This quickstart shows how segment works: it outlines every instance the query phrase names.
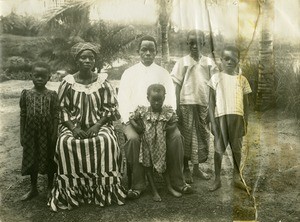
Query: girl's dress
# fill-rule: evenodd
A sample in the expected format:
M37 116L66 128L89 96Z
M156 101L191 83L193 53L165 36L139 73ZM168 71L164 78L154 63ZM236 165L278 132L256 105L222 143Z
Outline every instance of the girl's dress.
M53 160L53 157L55 149L55 145L51 137L54 131L54 119L58 119L59 112L58 109L58 97L56 92L48 89L41 93L35 91L31 89L32 90L23 90L21 94L20 103L20 107L21 111L20 116L24 123L23 135L21 141L23 148L22 175L29 175L32 173L38 173L43 174L50 173L55 171L55 164Z
M155 170L159 173L164 173L166 169L166 132L165 128L168 122L169 123L177 122L177 118L175 113L171 106L163 106L160 113L151 111L151 107L140 106L131 114L130 119L141 121L144 126L144 133L142 137L141 147L140 152L139 160L145 167L149 167L153 166Z
M121 155L120 150L114 130L111 122L101 127L97 135L91 138L81 139L74 138L73 133L62 124L67 121L72 121L76 126L80 125L81 129L86 130L98 122L103 117L110 117L111 120L116 120L120 117L116 108L117 104L113 88L106 80L107 75L100 74L96 82L88 85L84 85L76 82L73 75L67 75L63 80L59 88L59 100L61 111L60 119L59 134L55 156L55 160L58 166L58 171L55 184L49 204L55 212L58 207L62 209L69 209L82 203L93 203L102 206L109 205L113 202L122 205L126 196L124 188L120 185L121 175L120 169L121 161Z

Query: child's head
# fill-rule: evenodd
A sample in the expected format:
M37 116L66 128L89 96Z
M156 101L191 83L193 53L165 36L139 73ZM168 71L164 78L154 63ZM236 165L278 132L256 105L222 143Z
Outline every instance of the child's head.
M187 44L189 45L190 52L192 57L198 59L201 54L202 48L204 47L205 43L205 35L203 31L199 30L192 30L188 32L187 40Z
M231 74L231 75L235 73L236 68L238 65L240 56L240 52L238 48L234 46L226 46L222 51L221 56L222 68L225 73Z
M46 83L48 82L51 76L50 73L51 73L50 66L45 62L37 62L32 65L32 73L31 75L33 83L34 84L36 88L41 88L45 87Z
M149 86L147 90L147 98L150 103L151 107L154 112L161 111L161 108L165 99L165 97L166 91L164 86L160 84L153 84Z

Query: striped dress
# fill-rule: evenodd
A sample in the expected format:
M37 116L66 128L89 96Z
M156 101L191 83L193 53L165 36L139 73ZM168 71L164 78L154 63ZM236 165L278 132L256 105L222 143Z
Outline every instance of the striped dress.
M120 182L121 175L120 170L121 162L120 149L118 145L116 136L112 125L109 123L101 127L97 136L91 138L81 139L75 139L72 133L68 128L61 124L59 128L59 136L56 147L55 160L58 166L58 171L51 197L48 204L51 206L52 210L57 211L57 207L63 209L70 209L83 203L91 203L102 206L109 205L114 202L120 205L124 205L125 191ZM80 125L82 130L86 130L92 126L104 116L110 117L111 120L116 120L120 117L116 107L117 104L112 86L106 80L107 75L100 74L97 81L88 85L83 85L75 82L73 75L67 75L63 80L59 88L58 94L61 111L60 119L61 123L68 121L72 121L76 126Z

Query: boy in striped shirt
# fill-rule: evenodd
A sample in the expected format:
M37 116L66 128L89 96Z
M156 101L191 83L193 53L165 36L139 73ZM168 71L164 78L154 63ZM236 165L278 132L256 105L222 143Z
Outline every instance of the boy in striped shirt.
M210 87L210 100L209 102L210 106L209 113L211 122L212 132L214 135L215 154L214 155L215 179L209 191L215 191L221 187L221 180L220 176L222 157L229 143L232 151L234 166L234 186L241 188L246 188L241 179L240 169L241 157L242 139L246 132L248 117L248 94L252 92L249 84L246 78L242 75L236 72L239 61L240 53L236 47L232 46L228 46L223 49L221 56L222 67L223 71L212 76L208 84Z

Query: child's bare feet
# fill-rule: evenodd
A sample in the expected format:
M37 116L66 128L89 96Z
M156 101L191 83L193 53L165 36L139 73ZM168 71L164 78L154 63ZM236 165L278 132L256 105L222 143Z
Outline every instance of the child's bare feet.
M193 180L192 175L190 169L184 169L184 176L185 182L189 184L193 183Z
M159 194L157 192L153 194L153 200L156 202L161 202L162 200Z
M193 168L193 175L201 179L205 180L209 180L210 178L210 176L206 173L200 170L199 170L198 166L197 168Z
M221 188L222 184L221 185L221 180L215 180L212 185L209 189L210 192L211 190L211 192L215 191L220 188Z
M169 193L175 197L180 197L183 195L181 193L175 190L171 187L169 188L168 189Z
M31 199L37 196L38 196L38 190L36 189L31 189L30 191L21 197L21 201L26 201Z

